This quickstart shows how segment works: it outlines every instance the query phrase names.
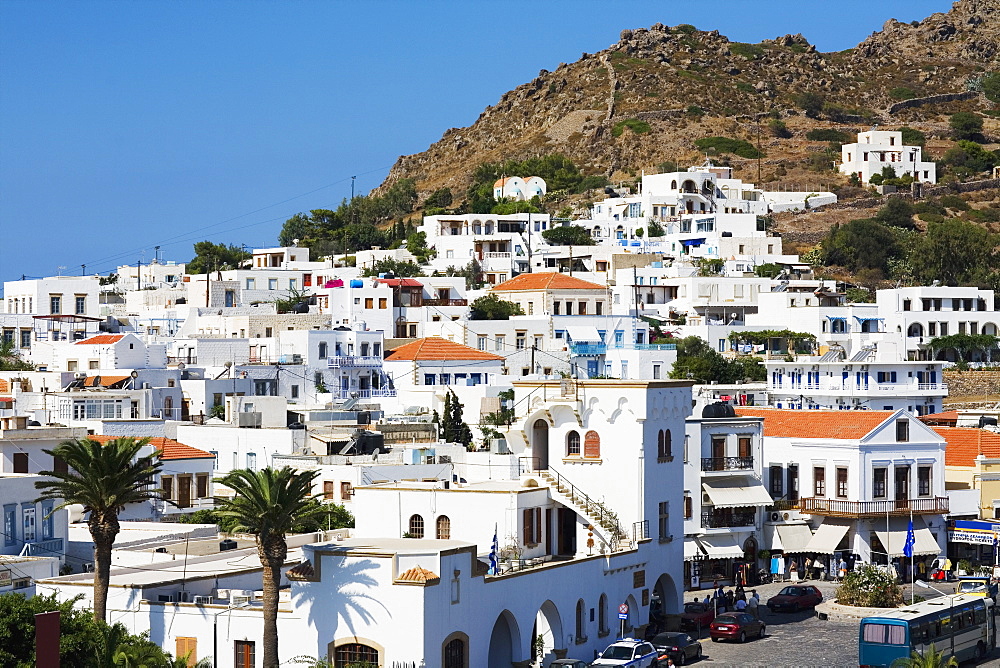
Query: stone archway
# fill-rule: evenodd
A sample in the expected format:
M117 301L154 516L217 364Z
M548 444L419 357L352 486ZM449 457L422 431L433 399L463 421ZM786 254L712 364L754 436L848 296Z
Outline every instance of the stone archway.
M682 598L682 594L678 589L675 584L672 577L665 573L660 575L655 584L653 589L654 597L659 599L662 614L676 614L681 612Z
M519 629L516 620L508 610L504 610L498 617L493 627L489 643L488 668L510 668L515 661L520 661L523 655L520 648L522 642Z
M533 462L534 466L537 470L547 470L549 465L549 426L547 421L543 419L536 419L532 426L531 447L531 454L534 460Z
M546 665L551 661L565 656L566 652L565 645L565 639L561 617L557 608L551 600L546 600L541 606L535 616L532 636L529 640L529 657L535 657L534 645L536 638L541 637L543 649L541 659L541 665Z

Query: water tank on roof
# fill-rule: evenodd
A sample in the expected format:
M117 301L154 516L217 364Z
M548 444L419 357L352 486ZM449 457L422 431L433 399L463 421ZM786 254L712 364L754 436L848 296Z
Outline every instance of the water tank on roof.
M309 305L304 301L300 301L293 306L293 312L297 314L304 314L309 312Z
M359 279L351 279L350 282L350 287L353 288L362 288L363 286L363 280Z
M705 406L702 412L702 418L724 418L737 417L734 409L730 404L722 402L715 402Z

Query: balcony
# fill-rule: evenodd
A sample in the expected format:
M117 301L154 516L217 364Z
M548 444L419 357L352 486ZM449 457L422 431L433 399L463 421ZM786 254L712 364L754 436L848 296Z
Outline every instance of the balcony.
M607 350L607 346L603 343L599 344L594 344L589 343L585 344L570 344L570 352L575 355L588 356L597 356L606 354Z
M328 368L374 368L381 367L383 362L383 358L379 356L333 356L328 358Z
M756 508L725 508L727 509L702 510L701 526L707 529L754 526L756 522Z
M176 365L179 363L184 363L185 365L196 364L197 362L197 355L187 355L183 356L167 356L167 366Z
M63 557L63 538L53 538L26 542L23 546L20 556L27 557Z
M425 306L467 306L469 302L465 299L424 299L422 303Z
M746 457L705 457L701 458L701 465L702 471L708 472L731 471L744 471L749 469L753 469L753 456Z
M892 516L903 516L929 514L945 514L949 512L949 501L947 497L939 497L897 500L855 501L810 497L804 497L799 500L799 509L802 513L825 516L854 518L859 519Z
M357 389L351 390L337 389L332 391L331 395L334 400L344 400L356 397L362 399L396 397L396 390L393 388L369 388L367 389Z

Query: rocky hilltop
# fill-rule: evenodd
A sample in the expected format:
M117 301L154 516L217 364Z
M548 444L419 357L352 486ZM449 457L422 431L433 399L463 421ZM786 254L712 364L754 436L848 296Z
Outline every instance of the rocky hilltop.
M602 173L614 179L628 177L667 160L690 160L699 157L692 141L702 136L719 135L755 140L761 114L779 115L799 139L811 127L830 127L831 119L849 124L934 122L939 113L926 106L892 116L886 111L901 99L967 91L969 79L997 68L1000 51L1000 0L959 0L948 13L936 13L919 22L901 23L892 19L856 47L840 52L820 53L801 35L788 35L756 44L734 43L716 31L701 31L687 24L623 30L617 43L595 54L585 53L576 62L541 71L535 79L506 93L469 127L450 129L423 153L400 157L379 190L402 178L414 178L421 196L447 185L461 198L473 169L482 162L516 159L557 152L567 155L586 173ZM819 95L834 111L818 120L804 116L796 103L804 91ZM802 154L808 146L763 140L771 165ZM641 134L622 127L620 122L633 119L645 122Z

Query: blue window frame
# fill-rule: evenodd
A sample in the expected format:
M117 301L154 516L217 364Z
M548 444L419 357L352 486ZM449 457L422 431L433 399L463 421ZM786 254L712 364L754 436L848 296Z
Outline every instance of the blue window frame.
M424 374L424 385L436 385L436 378L437 378L435 374Z
M7 546L15 545L17 542L17 508L16 504L8 504L3 506L3 519L4 545Z
M54 501L42 501L42 539L45 540L50 539L54 537L54 514L53 510L54 506Z

